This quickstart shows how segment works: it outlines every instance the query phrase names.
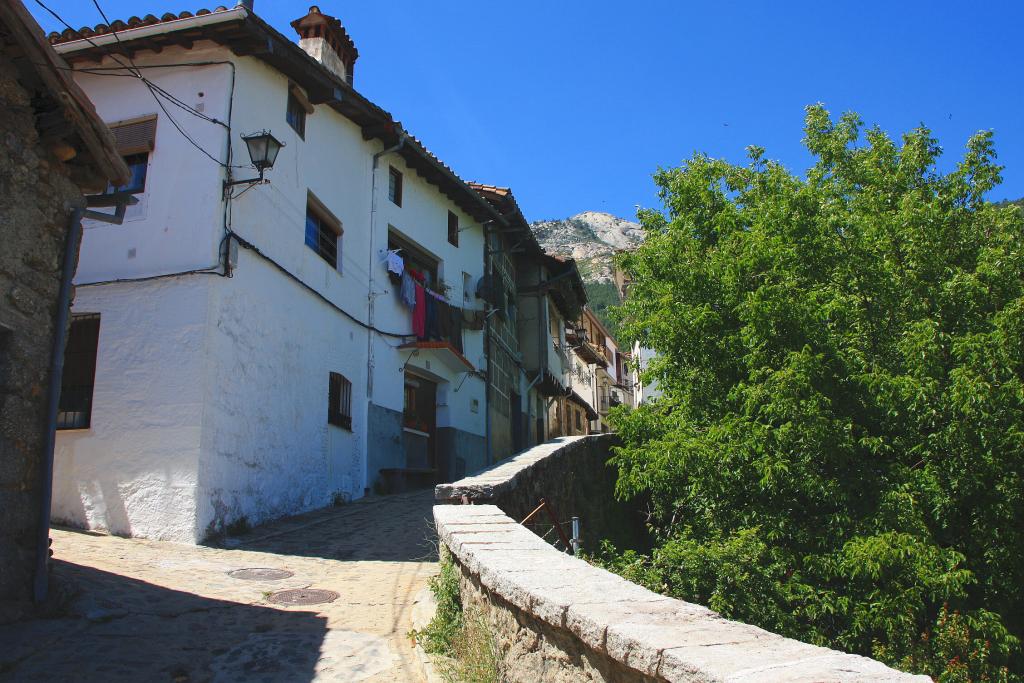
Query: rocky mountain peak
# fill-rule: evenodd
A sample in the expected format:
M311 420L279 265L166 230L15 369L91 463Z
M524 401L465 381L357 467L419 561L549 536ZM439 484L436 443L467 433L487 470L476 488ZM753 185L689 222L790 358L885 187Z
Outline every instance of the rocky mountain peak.
M612 282L612 256L618 250L636 248L642 239L642 230L639 224L602 212L586 211L565 219L538 221L531 225L542 247L550 253L571 257L577 260L581 274L586 282Z

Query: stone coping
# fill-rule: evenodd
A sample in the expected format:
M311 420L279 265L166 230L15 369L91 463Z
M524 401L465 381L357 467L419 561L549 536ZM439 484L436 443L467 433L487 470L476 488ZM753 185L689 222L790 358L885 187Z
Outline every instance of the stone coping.
M871 659L799 642L755 627L725 619L707 608L656 594L607 571L560 552L492 505L436 505L433 510L439 537L465 572L476 578L489 593L555 628L572 634L588 648L639 673L664 681L708 682L808 683L820 681L854 682L881 681L926 683L931 678L899 672Z
M435 499L439 501L459 501L464 495L471 500L489 500L516 487L517 483L536 465L556 453L581 442L603 439L612 439L613 435L590 435L586 436L560 437L533 447L519 454L499 462L472 475L452 483L439 484L435 488Z

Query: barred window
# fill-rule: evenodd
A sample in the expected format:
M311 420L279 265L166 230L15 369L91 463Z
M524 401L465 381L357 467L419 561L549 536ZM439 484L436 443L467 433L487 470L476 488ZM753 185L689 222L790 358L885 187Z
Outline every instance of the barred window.
M329 264L340 272L341 242L342 229L339 221L335 218L317 201L310 195L307 202L307 209L305 227L305 243Z
M352 387L351 382L339 373L331 372L329 378L329 392L328 423L352 431L351 401Z
M57 419L57 429L65 430L74 429L88 429L91 424L91 418L100 318L99 314L73 315L64 355L64 363Z

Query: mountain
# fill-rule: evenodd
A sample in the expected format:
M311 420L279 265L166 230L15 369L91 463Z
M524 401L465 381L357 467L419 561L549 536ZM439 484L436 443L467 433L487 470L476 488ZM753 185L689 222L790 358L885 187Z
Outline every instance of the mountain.
M606 213L587 211L565 219L537 221L531 225L540 244L548 253L572 257L576 261L587 291L590 308L614 335L617 327L608 316L608 307L619 304L613 280L613 256L619 250L636 248L642 240L642 229L638 223L625 220Z

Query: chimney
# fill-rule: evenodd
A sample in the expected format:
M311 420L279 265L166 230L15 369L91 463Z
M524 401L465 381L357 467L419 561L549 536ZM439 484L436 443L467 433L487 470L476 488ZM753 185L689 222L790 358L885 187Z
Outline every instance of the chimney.
M292 22L291 25L299 35L299 45L304 51L347 83L352 85L354 66L358 56L358 50L339 20L334 17L322 14L318 6L314 5L310 7L307 15Z

